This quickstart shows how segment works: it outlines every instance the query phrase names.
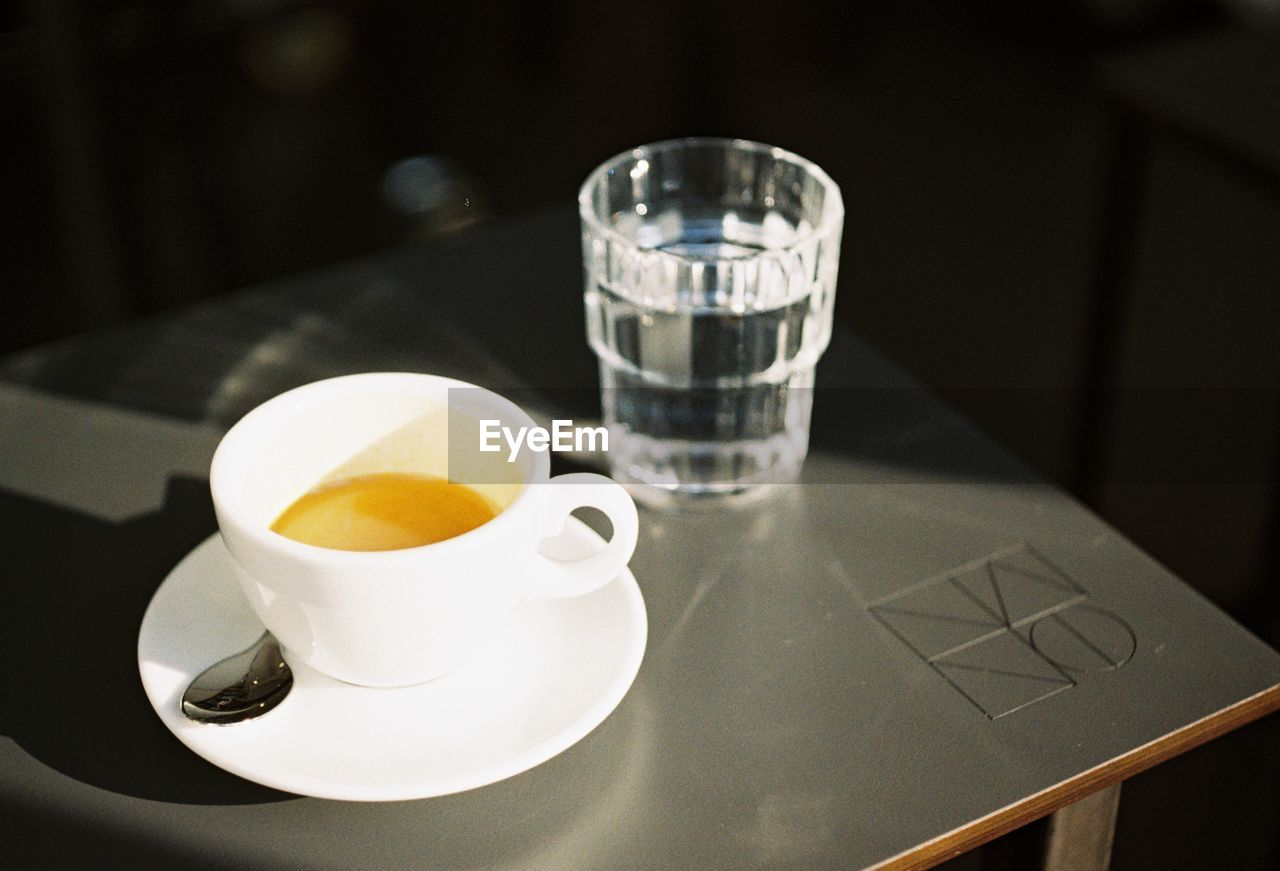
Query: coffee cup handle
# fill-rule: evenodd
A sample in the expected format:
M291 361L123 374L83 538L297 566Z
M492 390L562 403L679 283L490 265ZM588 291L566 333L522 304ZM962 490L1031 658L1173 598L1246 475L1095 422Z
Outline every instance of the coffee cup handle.
M593 507L605 513L613 527L612 537L603 550L585 557L574 559L561 559L542 551L535 556L534 569L523 593L529 598L546 599L566 598L586 594L608 583L625 568L634 551L638 537L638 513L632 498L624 488L606 476L590 473L573 473L554 477L547 483L549 495L543 530L544 541L560 535L573 509L581 507Z

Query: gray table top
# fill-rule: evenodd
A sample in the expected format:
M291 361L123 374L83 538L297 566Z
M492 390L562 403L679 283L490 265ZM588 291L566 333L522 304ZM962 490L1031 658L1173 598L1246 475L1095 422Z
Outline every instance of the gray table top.
M430 248L404 250L248 291L200 307L12 356L0 363L0 519L17 594L1 641L8 658L0 717L0 816L79 848L211 865L335 867L738 867L768 865L903 866L936 862L1280 706L1280 657L1070 497L1037 478L847 332L839 332L820 368L813 446L803 482L751 507L670 514L642 511L642 537L632 564L650 612L648 652L634 687L614 714L579 744L530 772L466 793L421 801L361 804L298 798L243 781L196 758L163 728L142 696L134 657L137 629L149 596L179 558L215 528L204 477L219 434L246 409L287 387L343 372L392 369L456 375L500 391L531 388L556 408L591 395L596 372L582 335L576 226L567 210L501 226Z

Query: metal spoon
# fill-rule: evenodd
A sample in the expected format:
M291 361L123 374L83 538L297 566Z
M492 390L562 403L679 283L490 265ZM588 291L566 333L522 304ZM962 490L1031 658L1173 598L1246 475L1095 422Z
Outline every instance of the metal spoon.
M250 647L211 666L194 679L183 694L181 708L188 718L197 722L227 725L248 721L269 712L287 696L293 684L293 674L283 658L279 644L270 631L265 633Z

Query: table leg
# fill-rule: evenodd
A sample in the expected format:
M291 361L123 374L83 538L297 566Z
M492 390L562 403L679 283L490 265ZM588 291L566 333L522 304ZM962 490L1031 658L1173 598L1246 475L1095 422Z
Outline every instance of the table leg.
M1056 811L1051 815L1043 865L1044 871L1106 871L1109 865L1120 796L1120 783L1116 783Z
M1090 504L1097 504L1108 469L1108 453L1117 400L1115 395L1139 249L1152 148L1152 129L1146 118L1120 104L1112 109L1112 139L1096 276L1089 320L1080 405L1081 427L1073 480L1074 492Z

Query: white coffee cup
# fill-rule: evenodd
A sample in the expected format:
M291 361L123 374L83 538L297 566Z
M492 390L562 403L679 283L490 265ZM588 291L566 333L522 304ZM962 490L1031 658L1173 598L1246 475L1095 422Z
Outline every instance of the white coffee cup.
M281 394L248 413L223 438L212 461L210 484L220 531L245 594L257 616L285 647L287 657L345 682L390 688L424 682L452 670L490 639L521 600L586 594L615 578L632 556L639 532L635 505L622 487L600 474L571 474L550 478L548 453L526 452L510 462L508 453L479 451L478 420L491 418L512 429L536 426L526 413L505 398L461 381L422 374L372 373L322 380ZM294 501L323 481L380 471L429 474L466 484L492 498L502 509L490 522L453 538L419 547L377 552L342 551L300 543L270 530L271 523ZM613 524L613 537L601 551L574 561L545 555L573 509L585 506L601 509Z

